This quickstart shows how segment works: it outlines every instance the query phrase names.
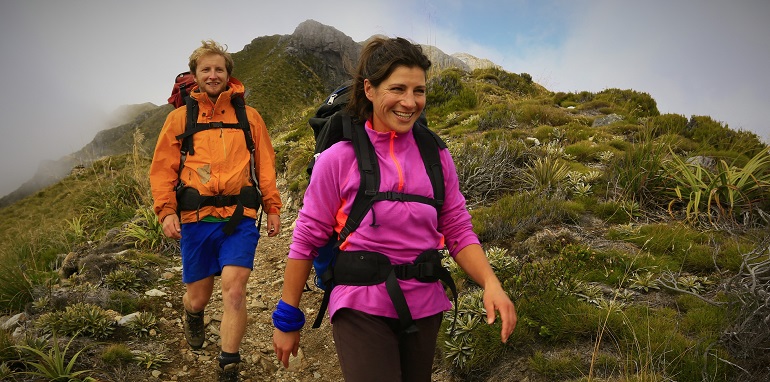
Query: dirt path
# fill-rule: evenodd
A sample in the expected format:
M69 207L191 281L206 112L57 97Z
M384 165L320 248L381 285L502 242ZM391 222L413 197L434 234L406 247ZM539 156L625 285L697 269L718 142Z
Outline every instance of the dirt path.
M242 363L242 381L311 381L315 382L342 381L328 320L318 329L310 328L323 294L316 288L304 294L301 308L306 312L307 324L303 330L300 354L292 360L288 370L278 363L272 348L272 311L280 297L286 257L291 239L291 230L296 214L283 217L281 234L273 239L263 235L258 245L254 271L249 280L247 302L249 318L247 330L241 347ZM200 351L191 351L185 342L180 321L182 285L178 283L167 297L167 307L164 311L164 342L172 358L159 377L160 381L217 381L217 367L216 358L219 353L218 338L219 320L222 314L221 292L217 283L212 301L206 310L206 318L208 339Z

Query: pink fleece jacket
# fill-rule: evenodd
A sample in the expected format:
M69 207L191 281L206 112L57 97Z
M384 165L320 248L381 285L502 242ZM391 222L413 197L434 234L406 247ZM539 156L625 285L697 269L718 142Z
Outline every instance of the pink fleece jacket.
M480 243L472 229L471 218L465 206L465 198L461 193L454 163L448 149L442 149L440 154L445 182L445 201L439 218L434 207L418 202L380 201L375 203L356 231L349 236L342 249L352 251L362 250L379 252L388 256L393 264L412 263L424 250L447 247L452 258L467 245ZM359 186L360 176L351 142L340 142L325 150L318 158L300 210L288 256L293 259L312 260L317 254L317 248L326 244L332 232L344 226ZM366 131L375 148L381 175L379 191L394 191L433 197L433 191L412 132L399 137L395 132L383 133L374 131L367 121ZM330 296L329 313L331 319L340 308L351 308L375 315L398 318L384 284L369 286L336 286ZM413 319L420 319L452 308L440 282L424 283L414 280L399 280ZM377 225L371 226L374 217Z

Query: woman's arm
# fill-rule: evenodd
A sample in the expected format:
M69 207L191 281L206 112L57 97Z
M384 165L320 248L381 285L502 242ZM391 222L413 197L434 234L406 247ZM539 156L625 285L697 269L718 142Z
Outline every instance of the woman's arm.
M515 328L517 321L517 316L515 307L503 289L500 282L494 273L485 255L481 246L477 244L471 244L462 249L456 256L455 260L466 273L477 283L484 289L483 300L485 308L487 312L487 323L492 324L495 320L495 311L499 312L502 323L501 338L502 342L507 342L508 338Z
M300 301L305 284L309 276L312 265L312 260L301 260L289 258L285 269L282 296L282 300L291 306L299 308ZM276 356L287 369L290 355L296 356L299 348L300 336L300 330L289 332L283 332L276 328L273 335L273 345Z

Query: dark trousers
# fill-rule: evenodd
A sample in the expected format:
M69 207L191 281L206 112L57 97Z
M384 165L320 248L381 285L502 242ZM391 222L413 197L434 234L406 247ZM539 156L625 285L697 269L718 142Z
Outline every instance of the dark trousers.
M438 332L441 324L442 313L414 321L419 329L417 333L400 335L399 321L395 319L372 315L351 309L342 309L335 313L332 328L336 348L342 371L346 382L430 382Z

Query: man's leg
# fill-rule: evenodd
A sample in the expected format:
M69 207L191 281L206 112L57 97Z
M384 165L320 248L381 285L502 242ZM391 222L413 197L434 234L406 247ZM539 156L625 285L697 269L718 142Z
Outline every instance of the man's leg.
M209 301L213 291L213 283L214 277L210 276L201 280L186 284L186 292L183 296L183 307L184 311L183 316L185 338L192 349L196 350L201 348L205 341L205 333L204 310Z
M235 353L239 352L240 345L246 329L247 321L246 296L246 288L251 269L238 266L225 266L222 270L221 281L223 304L224 310L220 327L221 347L223 352L231 353Z
M183 303L186 311L192 313L197 313L203 311L209 302L213 292L214 280L214 275L191 283L185 284L186 292L183 296Z

